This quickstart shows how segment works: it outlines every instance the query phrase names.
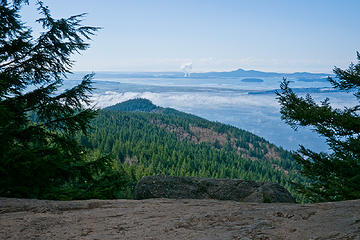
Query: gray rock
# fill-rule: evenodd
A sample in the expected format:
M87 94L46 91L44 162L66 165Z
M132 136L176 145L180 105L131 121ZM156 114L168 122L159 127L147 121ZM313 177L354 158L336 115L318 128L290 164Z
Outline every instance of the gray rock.
M247 181L238 179L213 179L207 178L187 177L165 176L148 176L140 180L135 187L134 196L135 199L163 198L178 199L206 199L229 200L244 202L282 202L295 203L295 200L286 189L275 183L263 183L251 181Z

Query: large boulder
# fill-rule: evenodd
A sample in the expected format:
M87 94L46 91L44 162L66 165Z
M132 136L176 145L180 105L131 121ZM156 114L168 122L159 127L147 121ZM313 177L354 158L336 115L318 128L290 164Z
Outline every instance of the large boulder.
M136 185L134 195L135 199L163 198L182 199L206 199L229 200L244 202L282 202L295 203L295 200L286 189L279 185L274 183L263 183L251 181L247 181L238 179L213 179L207 178L187 177L165 176L148 176L140 180Z

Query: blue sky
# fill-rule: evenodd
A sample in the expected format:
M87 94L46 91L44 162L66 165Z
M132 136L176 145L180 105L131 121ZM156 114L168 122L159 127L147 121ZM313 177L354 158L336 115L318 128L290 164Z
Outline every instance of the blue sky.
M75 58L74 71L180 71L181 64L192 63L193 72L233 70L239 68L284 72L305 71L330 73L334 65L345 68L355 57L356 50L360 50L360 24L358 17L360 6L360 0L300 0L184 0L180 1L170 0L166 1L154 0L143 1L131 0L71 0L44 0L56 18L87 12L85 24L103 27L92 40L90 49ZM27 6L22 9L24 19L32 25L35 15L33 6Z

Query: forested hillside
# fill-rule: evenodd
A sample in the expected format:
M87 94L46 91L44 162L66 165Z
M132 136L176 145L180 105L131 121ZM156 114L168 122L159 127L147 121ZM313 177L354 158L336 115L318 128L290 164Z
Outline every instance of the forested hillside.
M132 193L132 189L137 180L143 176L161 174L183 176L193 176L219 178L238 178L248 180L276 182L287 188L294 194L293 190L290 184L291 180L302 181L297 173L296 163L292 160L290 152L284 150L249 132L227 125L216 122L212 122L193 115L184 113L170 108L162 108L154 105L147 99L134 99L100 110L98 116L92 123L93 128L87 136L80 136L81 143L95 152L108 154L116 160L116 167L124 168L128 174L129 184L127 192L120 195L130 197Z

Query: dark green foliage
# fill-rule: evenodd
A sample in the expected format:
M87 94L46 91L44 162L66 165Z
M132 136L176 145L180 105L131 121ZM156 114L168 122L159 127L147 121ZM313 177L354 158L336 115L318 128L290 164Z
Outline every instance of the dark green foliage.
M360 105L346 107L343 109L334 108L329 104L329 99L325 99L321 104L317 104L309 94L304 98L297 96L289 87L289 82L285 80L281 85L281 91L277 93L281 108L282 118L295 129L299 126L311 126L316 132L325 137L331 151L330 153L318 153L300 146L300 150L294 156L297 161L302 167L301 172L305 176L311 181L307 185L297 184L298 190L303 193L312 201L334 201L360 198L360 117L359 115ZM359 101L360 97L360 54L357 52L358 63L350 65L349 69L343 70L335 67L334 72L337 78L328 78L334 89L343 90L353 94Z
M82 26L81 21L83 15L79 15L57 20L51 17L49 9L38 1L38 9L41 16L37 21L42 25L44 31L37 39L32 35L32 31L23 24L18 13L21 3L26 1L16 1L12 3L2 0L0 4L0 174L0 196L43 198L64 199L99 197L116 197L111 195L124 181L120 180L119 172L108 172L112 168L113 162L108 158L90 158L72 135L80 131L85 133L90 121L97 113L94 109L88 108L92 74L86 75L78 86L59 93L57 89L62 85L62 78L70 71L72 64L70 57L73 53L86 49L89 45L83 40L88 39L98 28Z
M302 181L297 172L297 165L291 158L291 153L278 148L259 137L250 133L231 126L209 121L198 117L171 109L167 111L158 111L152 113L136 112L120 112L104 110L99 111L99 115L93 120L93 127L87 136L79 136L81 143L91 149L110 154L120 163L132 177L134 186L137 180L144 176L162 174L174 176L190 176L220 178L235 178L267 182L276 182L293 192L290 180ZM226 143L211 139L200 142L196 140L200 137L196 129L208 132L214 136L225 136ZM247 146L247 148L240 148L236 145ZM301 196L297 195L298 200L302 201ZM274 155L266 155L270 151Z
M263 195L263 202L266 203L272 203L272 200L264 194Z

